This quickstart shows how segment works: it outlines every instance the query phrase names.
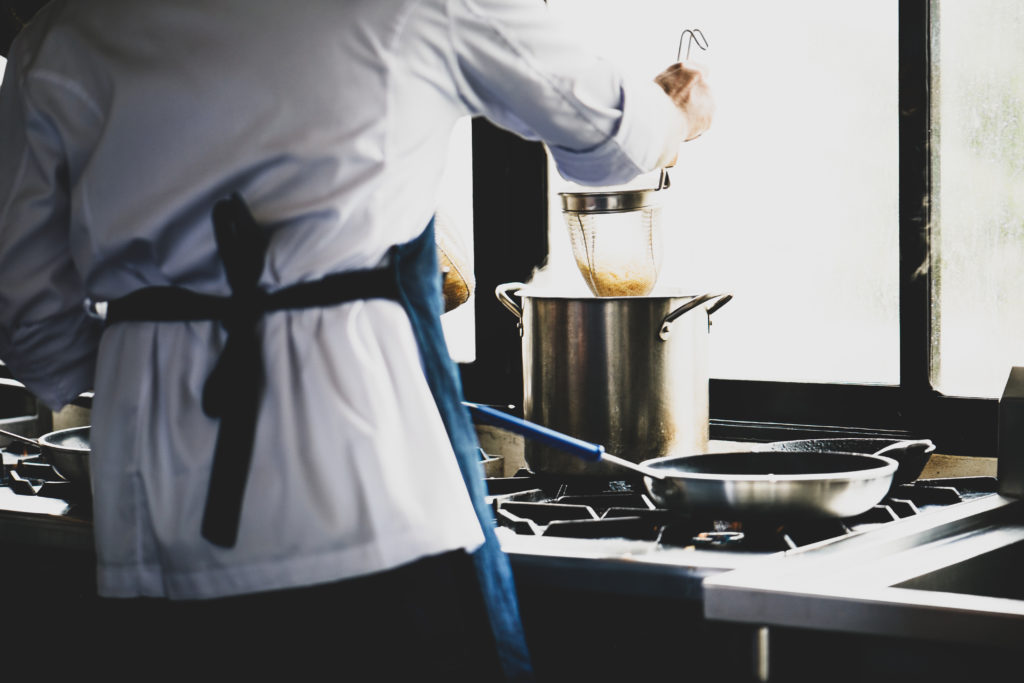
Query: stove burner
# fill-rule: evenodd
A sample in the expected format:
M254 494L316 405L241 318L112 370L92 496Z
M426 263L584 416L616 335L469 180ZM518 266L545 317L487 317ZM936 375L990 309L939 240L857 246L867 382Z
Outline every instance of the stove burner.
M88 485L64 479L40 453L38 448L12 444L0 449L3 459L3 472L0 484L19 496L56 499L68 503L66 513L87 518L91 516L91 492Z
M518 534L551 537L596 538L618 538L656 542L659 546L753 552L780 552L840 537L927 511L997 492L997 480L993 477L975 477L923 480L895 487L879 505L854 518L793 520L784 524L766 523L759 520L717 520L698 517L684 512L656 508L641 485L619 480L613 481L589 478L557 480L520 470L511 478L485 478L496 522Z
M15 460L40 457L41 453L40 449L36 446L12 441L0 450L4 457L5 463L12 459Z
M737 544L743 541L745 534L741 531L713 531L711 532L702 532L693 537L692 542L697 546L709 546L718 547Z

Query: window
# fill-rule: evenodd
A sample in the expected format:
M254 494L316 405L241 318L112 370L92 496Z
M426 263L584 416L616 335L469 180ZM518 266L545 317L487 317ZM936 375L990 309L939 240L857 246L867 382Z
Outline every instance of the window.
M944 394L997 397L1003 389L1010 365L1024 365L1024 125L1024 22L1024 5L990 0L970 3L936 0L932 4L932 220L935 328L932 340L932 377L936 388Z
M1024 28L1024 6L990 0L980 5L949 0L871 0L851 6L800 0L673 3L668 0L548 0L554 11L570 13L582 37L647 78L675 58L683 28L701 28L709 47L690 56L709 64L720 107L713 130L703 139L685 146L672 176L674 197L663 218L668 233L663 277L695 291L730 291L736 299L716 314L712 337L711 428L717 438L756 439L882 434L933 438L942 453L995 456L996 402L1012 364L1024 364L1024 316L1016 300L1024 287L1024 54L1018 37ZM551 230L512 256L506 251L500 265L522 279L548 256L564 263L570 249L555 197L567 184L553 172L535 186ZM505 383L505 393L492 401L517 401L518 340L493 337L476 373ZM479 165L474 174L475 192L527 204L523 187L498 193L493 166ZM521 179L544 173L549 166L526 153L499 177ZM506 219L507 228L525 226L534 204ZM487 233L477 233L477 255L496 249ZM483 156L493 156L484 137L474 135ZM509 327L504 312L495 320Z

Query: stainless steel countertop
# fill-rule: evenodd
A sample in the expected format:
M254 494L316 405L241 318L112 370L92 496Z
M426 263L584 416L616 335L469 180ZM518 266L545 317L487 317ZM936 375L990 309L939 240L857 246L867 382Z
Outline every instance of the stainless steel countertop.
M1024 600L956 590L955 581L943 591L915 587L928 577L999 550L1024 541L1024 503L997 494L896 522L859 537L845 538L821 548L810 546L786 553L785 561L769 557L755 566L713 576L704 581L704 613L708 618L735 622L968 643L1018 645L1024 641ZM1024 578L1024 567L1002 567ZM984 577L973 576L971 582L984 581Z
M94 547L92 523L90 519L75 514L65 501L43 497L19 495L4 487L0 487L0 542L59 549L93 552Z
M518 535L500 527L496 530L503 549L509 554L517 580L558 588L577 590L594 590L625 595L701 600L703 596L703 581L708 577L739 568L755 566L766 558L782 553L748 552L663 547L655 542L620 539L581 539Z

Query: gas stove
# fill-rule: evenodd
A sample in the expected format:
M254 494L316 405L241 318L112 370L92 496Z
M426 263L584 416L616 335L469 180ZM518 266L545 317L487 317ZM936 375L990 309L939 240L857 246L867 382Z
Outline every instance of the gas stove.
M765 558L829 544L932 511L994 494L999 486L995 477L924 479L894 487L886 498L863 515L845 519L796 520L785 524L763 524L756 520L730 520L710 519L655 507L640 481L571 477L564 480L536 474L524 469L508 477L483 476L500 541L521 571L550 583L568 581L578 587L581 581L580 564L590 576L599 575L603 590L660 594L669 584L674 594L700 599L703 577L743 567ZM41 525L70 534L82 548L91 543L91 497L87 487L64 479L36 452L20 445L1 448L4 466L0 489L0 534L12 526ZM636 582L637 574L647 580Z
M995 494L998 484L996 478L987 476L919 480L894 487L880 504L854 518L805 520L767 524L758 520L725 520L704 518L677 511L658 509L647 496L641 481L578 478L556 479L521 470L510 477L486 477L488 500L494 512L498 536L519 572L551 586L566 582L579 587L584 564L589 575L599 574L602 590L637 594L672 594L700 600L703 581L707 576L748 566L770 556L782 556L812 547L819 547L937 510Z
M0 449L3 460L3 472L0 481L0 541L53 549L93 552L91 495L87 487L64 479L31 447L16 445Z
M719 578L752 571L836 545L971 506L997 495L996 478L923 479L897 487L878 506L855 518L764 525L755 520L715 520L655 508L639 482L629 480L551 479L522 470L506 478L485 467L483 474L497 534L512 563L527 638L542 680L624 680L631 677L679 675L678 661L686 660L686 671L697 680L747 680L761 660L755 649L764 634L759 626L710 620L705 616L706 584ZM37 455L18 449L4 451L4 477L0 490L0 542L23 549L25 561L38 553L39 560L17 570L17 577L37 576L54 567L68 568L54 580L73 585L76 601L91 588L92 536L90 493L61 478Z
M736 574L757 575L759 567L780 564L859 538L970 507L998 497L998 479L986 476L918 480L894 487L881 502L863 514L847 519L796 520L770 524L757 520L719 520L657 508L648 497L641 481L545 477L523 469L510 476L484 477L498 536L511 561L531 650L549 680L625 680L639 676L680 677L683 671L691 680L768 681L767 629L758 624L708 619L705 611L707 583ZM795 659L788 655L772 660L773 666L784 667Z

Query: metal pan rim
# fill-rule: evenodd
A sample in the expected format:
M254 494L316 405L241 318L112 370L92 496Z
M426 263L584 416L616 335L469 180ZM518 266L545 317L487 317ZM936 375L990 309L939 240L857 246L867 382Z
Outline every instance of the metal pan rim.
M700 458L702 455L684 456L667 456L646 461L640 464L664 472L670 478L680 480L693 480L727 482L773 483L799 482L848 481L872 480L894 475L899 466L898 462L885 456L861 453L819 452L814 455L824 455L835 454L855 457L860 459L877 461L878 464L861 470L799 474L736 474L705 472L691 472L675 470L662 464L668 462L677 462L685 458ZM716 453L703 455L727 456L731 453Z

